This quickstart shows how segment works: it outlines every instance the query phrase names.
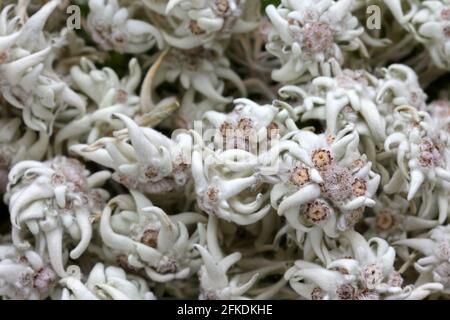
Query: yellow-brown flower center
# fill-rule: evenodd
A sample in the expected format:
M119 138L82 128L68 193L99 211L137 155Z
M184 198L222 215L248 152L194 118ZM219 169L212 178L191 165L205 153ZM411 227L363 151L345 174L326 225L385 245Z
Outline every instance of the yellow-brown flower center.
M254 126L253 123L252 119L248 118L241 118L238 123L237 126L238 130L240 130L244 136L249 136L251 133Z
M335 137L334 136L330 134L330 135L327 136L326 139L327 144L330 145L335 141Z
M326 203L320 200L315 200L315 201L308 203L304 211L304 214L307 220L311 221L313 223L318 223L325 220L329 217L330 213L330 209Z
M289 177L290 182L297 186L301 186L309 182L310 178L308 169L301 166L297 166L292 170L291 170Z
M323 298L323 292L321 288L319 287L315 287L311 292L311 299L314 300L322 300Z
M320 170L326 169L332 163L333 159L333 158L330 151L328 150L322 149L318 149L313 151L312 156L312 160L316 168Z
M152 229L148 229L146 230L145 230L140 240L140 242L146 245L151 247L156 248L157 244L158 234L158 230Z
M158 174L158 170L154 167L151 166L147 168L144 173L146 177L150 179L155 178Z
M364 165L364 161L361 159L357 159L352 162L352 168L355 169L361 169Z

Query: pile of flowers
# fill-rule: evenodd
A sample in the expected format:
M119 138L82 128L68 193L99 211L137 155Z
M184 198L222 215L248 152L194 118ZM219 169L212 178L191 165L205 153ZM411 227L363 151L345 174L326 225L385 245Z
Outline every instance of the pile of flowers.
M3 1L0 10L0 192L3 202L0 217L0 299L211 299L296 299L379 300L446 299L450 298L450 93L446 85L450 64L450 1L406 0L280 0L264 6L260 0L66 0L32 1ZM379 19L378 29L368 21ZM378 9L369 17L367 8Z

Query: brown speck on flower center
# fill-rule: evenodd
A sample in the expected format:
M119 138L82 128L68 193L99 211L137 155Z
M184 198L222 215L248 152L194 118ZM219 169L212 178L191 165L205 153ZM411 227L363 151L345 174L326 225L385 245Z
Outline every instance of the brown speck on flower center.
M58 157L53 160L51 166L56 172L64 176L65 181L64 183L68 184L70 190L77 192L81 192L86 191L88 187L88 183L85 174L85 168L83 164L79 161L75 159L66 158L62 157Z
M140 242L148 246L155 248L157 247L158 234L159 234L158 230L152 229L148 229L144 231L142 236L140 240Z
M362 196L366 193L367 189L366 183L363 179L359 178L356 178L352 184L352 191L355 196L360 197L358 196Z
M326 203L320 200L316 200L307 204L306 203L306 208L304 210L304 215L307 220L315 224L319 223L327 219L330 215L330 209Z
M250 135L254 127L253 120L245 117L240 119L237 125L238 130L240 130L245 137L246 135L246 137Z
M291 171L289 175L289 181L295 185L297 186L301 186L309 182L310 178L308 169L300 165L296 165Z
M354 297L356 290L351 284L344 284L338 286L336 292L337 295L340 300L352 300Z
M119 265L121 267L127 271L131 272L135 272L138 270L129 264L127 255L123 254L120 254L117 258L117 262Z
M434 148L434 143L432 139L428 137L426 137L422 139L421 144L420 146L422 151L432 151Z
M189 28L192 34L197 35L204 34L205 32L198 24L198 22L194 20L190 20L189 24Z
M279 127L277 123L273 122L272 122L267 126L267 130L269 131L274 130L278 130Z
M219 300L219 298L215 292L201 288L200 291L199 300Z
M365 289L361 289L363 290L358 290L358 292L356 294L354 299L357 300L379 300L379 295L376 291Z
M10 157L9 157L4 154L0 152L0 169L5 169L9 167L10 163L11 162Z
M383 209L376 215L375 219L375 223L378 229L385 231L388 230L394 226L395 221L394 217L392 213L389 209Z
M219 199L219 189L215 186L210 186L207 188L206 195L209 201L213 202L217 202Z
M88 203L90 208L94 211L101 211L105 202L105 200L102 194L98 189L93 189L95 190L90 191L88 195Z
M94 27L95 31L99 33L103 33L106 29L106 22L102 19L98 21L97 22Z
M214 7L218 14L222 15L226 14L229 9L229 5L228 1L230 0L214 0Z
M443 241L439 243L437 247L437 255L440 259L447 260L450 258L450 243L446 242L447 241Z
M352 168L355 169L361 169L364 165L364 161L361 159L357 159L352 162Z
M321 288L319 287L315 287L311 292L311 300L322 300L323 298L323 292Z
M446 288L449 288L450 286L450 263L448 262L443 262L436 267L435 272L440 278L441 278L439 282L443 284Z
M152 179L158 176L158 169L154 167L150 166L145 170L144 174L148 179Z
M429 137L424 137L421 142L420 147L421 152L420 152L418 157L418 161L421 166L425 167L438 166L442 158L442 145L439 139L435 140Z
M60 172L54 172L51 177L51 181L53 185L61 185L66 183L66 179L64 175Z
M67 200L65 203L65 207L63 209L67 211L69 211L73 209L74 207L74 201L72 200Z
M410 93L410 97L412 104L417 105L415 104L419 101L417 101L419 97L419 94L417 92L413 91Z
M49 267L44 267L39 270L38 270L34 276L33 283L33 287L37 289L41 292L43 293L48 292L55 283L57 278L55 272Z
M312 152L312 160L314 165L317 169L322 170L326 169L332 163L333 159L331 152L329 150L321 149L317 149Z
M175 159L174 164L174 172L183 172L187 169L188 165L186 160L184 159L183 154L178 154Z
M125 34L120 33L120 34L115 35L114 38L114 42L120 45L124 44L126 42L126 38Z
M123 173L118 173L117 176L120 183L129 188L133 188L134 189L137 187L138 183L136 179L135 178Z
M157 272L162 274L175 273L177 272L178 268L176 261L170 258L167 258L166 261L161 262L161 263L156 269Z
M128 94L125 90L121 89L118 89L116 94L116 98L117 102L121 103L125 103L127 98Z
M330 270L336 271L342 274L347 275L348 275L348 273L347 269L346 269L342 267L333 267L335 268L330 268Z
M438 101L434 101L428 105L427 112L428 110L431 114L432 113L437 111L439 116L446 117L450 116L450 104L448 101L444 100L436 100Z
M394 271L389 275L388 280L388 285L395 287L401 287L403 283L403 278L399 272L395 271Z

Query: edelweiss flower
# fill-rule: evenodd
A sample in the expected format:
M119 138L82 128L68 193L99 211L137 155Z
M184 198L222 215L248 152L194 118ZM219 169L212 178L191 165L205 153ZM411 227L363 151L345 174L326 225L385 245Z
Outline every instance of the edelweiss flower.
M241 253L236 252L223 258L215 257L205 248L199 245L195 245L196 249L200 252L203 260L203 264L199 271L200 287L200 300L234 300L249 299L242 296L244 293L251 288L256 281L259 275L256 273L250 280L243 284L239 284L239 275L236 276L229 280L227 274L228 269L241 258Z
M450 62L449 58L450 52L450 3L448 0L438 1L426 1L420 2L412 1L408 1L409 11L405 13L400 0L386 0L385 2L388 6L397 20L413 35L416 41L423 44L428 51L433 63L438 67L444 69L450 69Z
M64 257L66 238L79 242L70 252L70 259L78 259L87 248L91 240L92 234L91 218L102 210L104 202L109 198L109 194L106 190L98 188L111 176L108 171L100 171L91 175L79 161L60 156L46 162L26 161L19 162L10 170L8 189L5 199L9 204L10 218L12 226L12 239L15 246L22 250L26 250L30 247L29 236L33 237L36 248L48 253L52 267L59 276L65 276Z
M213 104L222 104L231 102L231 98L224 97L225 81L230 82L239 92L241 96L246 96L247 92L244 84L238 75L231 69L229 60L225 56L220 56L215 52L211 50L199 47L193 49L185 50L171 49L164 60L158 72L155 76L154 83L155 88L166 82L173 83L179 79L183 91L199 93L206 98ZM187 105L187 102L183 102L182 105Z
M266 8L266 12L273 25L273 29L270 33L266 49L280 60L282 65L281 69L272 71L273 80L283 83L303 81L319 75L330 76L333 69L344 63L343 51L353 51L360 50L363 54L368 55L360 37L365 31L351 12L353 0L346 0L334 1L322 0L318 2L314 0L297 1L289 0L283 0L281 5L277 8L271 4Z
M89 145L73 145L70 150L94 162L115 170L113 178L130 189L152 194L167 192L184 185L188 178L188 166L190 159L189 151L191 146L191 136L186 133L181 133L172 140L152 128L140 127L130 118L122 114L114 113L113 115L125 123L126 129L114 132L114 137L104 137Z
M219 150L236 149L242 149L255 154L261 153L265 143L267 148L272 144L276 143L275 139L278 139L278 130L281 125L276 124L282 122L276 119L279 110L271 105L261 106L247 99L242 98L234 101L235 106L231 112L227 114L214 111L209 111L205 113L203 117L206 130L211 129L215 129L214 142L214 148Z
M443 130L447 130L447 132L450 132L450 102L447 100L437 100L432 102L425 107L425 111L427 111L431 115L435 122L436 123L441 126Z
M185 213L169 216L161 209L152 205L152 203L141 194L133 191L131 196L117 196L110 201L103 212L100 223L100 232L107 256L112 257L128 270L137 271L143 268L151 280L158 282L167 282L176 279L184 279L196 272L199 266L199 258L192 245L202 242L197 231L190 236L186 225L205 221L203 216L195 213Z
M169 0L165 9L165 14L173 23L174 34L164 33L164 37L168 44L174 47L182 49L191 49L200 46L217 48L217 42L230 38L232 34L248 32L258 26L257 22L246 21L241 18L241 14L245 9L247 0L231 0ZM151 1L146 1L147 5L152 9Z
M286 272L285 277L296 292L305 299L314 300L357 300L404 299L416 300L425 298L434 291L438 291L443 287L436 283L430 283L423 286L402 288L403 278L394 268L395 250L380 238L373 238L367 242L358 232L348 230L343 236L348 240L352 250L352 257L338 259L331 262L325 268L319 265L304 261L297 261L293 267Z
M2 244L0 247L0 296L4 299L25 300L39 300L47 298L57 281L57 276L53 270L41 256L36 252L32 250L26 250L21 252L11 244Z
M386 240L390 243L407 238L409 232L428 230L438 225L438 221L423 217L425 209L431 207L426 203L422 203L420 212L415 216L410 210L410 203L405 199L398 195L390 197L385 194L381 194L376 200L376 204L373 208L374 216L365 218L364 220L369 227L368 231L363 235L367 238L369 238L377 236ZM406 261L408 254L406 251L399 248L396 254Z
M62 300L156 300L155 296L149 289L147 284L144 279L136 276L128 275L121 268L110 266L106 267L101 263L97 263L91 271L86 281L83 283L80 274L70 275L60 280L59 284L63 287L60 298Z
M312 80L310 85L307 89L308 94L303 103L306 112L302 116L302 120L305 120L317 118L326 120L326 127L327 133L334 134L349 124L355 124L359 134L362 136L367 136L369 140L374 140L376 144L385 140L385 121L378 110L378 107L375 100L377 92L378 79L366 71L362 70L352 70L346 69L339 72L333 77L318 77Z
M65 140L69 140L69 145L79 143L84 143L91 144L101 137L110 135L112 131L122 129L124 126L123 122L117 119L113 119L113 114L118 113L133 117L140 109L140 100L135 92L141 80L141 69L136 59L131 59L129 63L129 70L130 74L126 77L120 79L113 69L109 68L105 68L98 70L93 63L89 60L82 58L80 62L80 66L76 66L71 69L71 76L79 90L90 98L95 103L87 109L90 111L83 116L72 121L59 130L55 137L55 143L57 147Z
M35 132L27 128L19 118L0 118L0 194L5 193L8 180L9 169L15 164L20 161L28 159L33 160L41 160L43 157L48 146L49 140L48 135L44 132L35 133Z
M393 125L396 130L385 140L385 150L390 151L394 146L397 156L397 163L398 167L391 177L391 181L384 187L385 191L407 191L407 201L430 190L436 195L439 208L439 222L443 222L447 219L449 198L448 193L450 178L450 155L448 151L448 132L442 130L434 122L428 113L422 111L418 111L411 107L397 107L394 117L398 118Z
M52 0L45 5L21 26L18 18L8 19L13 6L6 6L0 16L0 91L7 102L22 111L22 116L26 125L32 130L52 132L55 121L70 107L77 109L77 114L83 114L85 110L85 102L50 68L52 52L51 41L46 39L43 30L45 23L58 4L60 0Z
M240 225L245 225L252 224L261 219L270 212L270 204L267 204L269 190L260 178L260 174L255 166L258 164L258 158L251 153L240 149L219 150L215 151L208 147L204 146L204 142L197 132L193 132L196 141L192 153L192 174L195 185L198 206L204 211L211 215L215 215L222 219L233 222Z
M443 285L443 293L448 294L450 293L450 226L439 226L430 231L427 238L413 238L397 241L394 245L406 246L420 252L425 256L417 260L414 264L415 268L421 275L416 282L419 284L427 283L433 281Z
M337 237L340 232L353 227L362 217L366 206L371 207L375 205L374 196L379 184L380 176L371 171L372 163L359 153L358 148L359 137L352 126L342 129L336 136L315 133L304 130L297 130L283 137L275 150L269 150L269 157L280 157L280 174L273 177L276 182L270 194L271 203L279 215L285 216L288 224L296 230L299 238L305 233L313 232L313 249L320 255L316 245L322 240L322 229L328 237Z
M397 106L408 105L420 109L424 109L426 102L427 96L419 84L417 74L409 67L405 65L394 64L383 70L384 74L384 78L380 79L377 91L376 102L381 112L385 117L388 124L388 130L393 111Z
M127 8L120 7L117 0L89 0L89 7L90 11L87 18L87 28L95 42L97 42L103 50L112 50L123 53L142 53L149 50L156 45L160 50L164 45L164 41L159 31L149 23L142 21L129 18L129 13Z

